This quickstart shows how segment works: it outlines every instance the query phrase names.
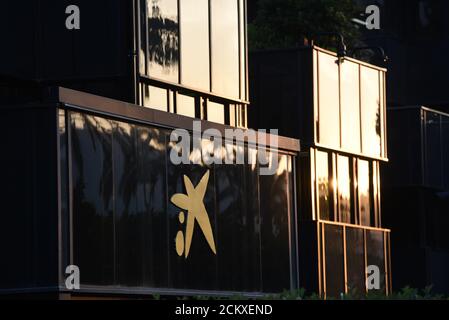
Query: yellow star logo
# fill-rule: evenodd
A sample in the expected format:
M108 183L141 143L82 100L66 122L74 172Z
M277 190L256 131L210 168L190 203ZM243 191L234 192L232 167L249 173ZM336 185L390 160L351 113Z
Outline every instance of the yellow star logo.
M186 259L188 258L194 230L195 222L197 222L214 254L216 254L216 250L210 220L203 201L206 191L210 174L208 170L202 178L198 185L195 188L188 176L184 176L184 183L187 193L188 194L176 194L171 198L171 202L180 208L187 211L187 219L185 237L182 231L179 231L176 237L176 250L178 255L181 256L184 254ZM180 224L184 224L185 220L184 212L180 212L179 217Z

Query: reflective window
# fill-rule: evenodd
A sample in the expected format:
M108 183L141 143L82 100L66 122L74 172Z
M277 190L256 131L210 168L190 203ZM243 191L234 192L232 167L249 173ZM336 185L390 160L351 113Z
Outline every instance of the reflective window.
M213 103L215 102L208 101L207 104L207 120L213 122L223 124L225 123L225 109L223 104Z
M379 71L371 68L361 66L361 108L362 130L362 145L363 153L368 155L377 157L381 156L381 121L379 81Z
M71 149L73 156L73 167L72 171L73 185L73 234L74 250L73 254L74 264L83 270L82 283L93 285L106 285L114 282L114 237L113 214L112 135L112 127L111 122L102 118L77 113L73 113L70 120L72 138Z
M358 160L358 176L357 174L358 182L358 186L359 208L360 224L366 226L372 226L371 222L370 203L370 180L369 163L368 161Z
M340 218L340 222L351 223L351 184L349 164L350 163L349 158L342 156L338 156L337 159L338 198L338 205Z
M291 155L280 154L276 173L271 176L260 176L258 165L246 165L208 166L200 161L198 165L175 165L167 159L175 144L168 142L170 131L148 126L142 126L74 112L68 112L70 134L65 136L65 124L62 116L59 124L60 136L66 138L70 159L61 159L63 165L70 160L73 165L68 175L72 177L73 187L62 199L66 202L61 208L68 208L73 203L73 262L83 270L80 284L119 288L167 288L199 290L203 289L216 290L280 292L291 287L290 246L290 224L294 198L292 183L293 177ZM189 248L189 256L185 256L187 226L191 212L176 205L172 200L175 194L186 194L189 187L186 176L196 189L208 171L209 172L201 199L209 219L215 243L215 253L211 248L198 221L193 218L194 228ZM247 160L256 158L256 151L245 150ZM186 198L179 195L180 206ZM62 181L69 187L66 177L62 176Z
M155 0L147 1L148 33L148 58L149 72L150 76L163 80L177 83L179 80L178 74L179 62L179 36L178 13L178 0Z
M209 0L182 0L180 3L180 9L181 13L180 17L181 35L181 70L181 83L185 85L207 91L211 90L210 89L209 56L210 56L209 47Z
M212 57L212 92L231 97L239 97L239 30L238 3L236 0L232 1L228 0L211 0L211 35Z
M319 143L330 147L339 148L340 146L340 126L339 121L340 117L339 100L338 69L337 58L328 54L318 53L318 58L319 72L318 77L319 81L318 85L319 113Z
M341 77L341 132L342 148L355 153L360 153L361 149L360 144L360 108L359 85L359 65L352 62L346 61L340 65Z
M318 151L316 153L316 178L317 186L318 206L318 210L320 219L326 220L330 220L331 200L330 185L329 162L329 158L327 153Z
M189 117L195 118L195 98L190 96L179 94L177 94L176 99L176 113L182 115Z
M380 273L380 291L385 293L386 289L385 276L385 264L384 241L384 236L383 232L370 230L366 230L366 239L367 261L367 266L378 266Z
M167 94L168 90L152 86L144 86L144 106L163 111L168 111L168 103Z
M261 274L260 261L261 257L260 250L260 221L258 196L259 186L258 168L250 166L226 165L228 166L216 166L215 170L217 186L216 190L217 196L218 215L217 219L218 223L217 242L222 244L221 249L222 253L218 256L220 277L220 287L227 290L234 290L260 291L262 287L260 278ZM243 188L246 193L241 193Z
M348 287L348 292L354 297L365 294L365 265L364 242L364 232L362 229L350 228L346 228L347 267Z
M324 225L325 250L324 251L325 255L326 281L326 297L339 298L341 294L345 292L344 281L344 265L343 240L342 227L331 225Z
M264 175L259 177L260 185L260 220L262 253L262 278L263 290L269 292L278 292L284 288L290 288L290 274L287 272L280 273L279 270L289 270L290 266L289 249L290 244L289 235L289 212L290 208L289 189L289 181L291 173L288 157L284 155L279 155L278 166L277 171L275 175Z

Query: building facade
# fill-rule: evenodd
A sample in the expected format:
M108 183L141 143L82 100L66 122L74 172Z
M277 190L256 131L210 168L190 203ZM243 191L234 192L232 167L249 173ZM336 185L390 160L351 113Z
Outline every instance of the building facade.
M1 161L2 180L1 201L5 204L0 225L2 261L0 269L0 293L65 298L118 296L123 297L196 294L243 294L257 295L298 288L296 166L300 146L298 140L260 132L250 139L248 130L227 139L226 132L246 127L248 95L246 28L246 4L244 0L182 1L173 0L109 1L30 1L26 3L9 3L1 19L9 24L5 38L11 47L0 55L1 90L0 115L3 147L9 152ZM66 27L68 5L77 5L80 12L80 30L71 30ZM188 146L179 146L172 138L173 130L187 131ZM78 268L80 286L67 286L67 278ZM173 163L172 155L183 154L188 151L187 163ZM263 165L272 170L272 175L261 175ZM219 136L224 138L218 148L215 143ZM207 161L211 158L222 160L222 164ZM213 136L204 136L207 130L213 130ZM245 162L237 162L241 154ZM264 163L252 159L265 158Z
M386 70L348 57L339 57L335 54L312 45L299 49L256 52L250 55L251 112L250 125L257 127L274 126L280 128L281 134L301 139L302 147L299 159L300 175L299 249L300 281L306 287L328 296L339 297L341 293L359 294L368 290L366 280L366 268L373 265L379 267L382 279L380 290L389 293L391 288L390 245L389 230L382 228L380 181L380 163L387 162L385 84Z
M384 195L385 222L394 230L392 240L394 253L393 262L395 269L395 286L399 288L407 285L421 288L432 286L435 291L441 293L449 293L449 280L447 274L449 259L449 244L446 230L449 223L447 215L449 208L448 204L449 174L448 162L449 152L448 144L449 134L448 128L449 116L439 111L420 106L409 106L411 107L393 108L389 110L389 131L390 135L389 148L396 151L390 154L390 165L381 169L385 178Z

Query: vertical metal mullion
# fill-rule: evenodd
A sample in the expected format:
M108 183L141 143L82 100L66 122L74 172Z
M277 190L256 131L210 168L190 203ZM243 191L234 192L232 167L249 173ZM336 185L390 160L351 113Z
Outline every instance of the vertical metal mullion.
M243 0L244 12L244 28L245 46L245 50L244 54L245 58L245 97L244 101L249 101L249 81L248 77L249 73L249 67L248 60L249 62L248 49L248 33L247 29L248 21L247 13L248 11L247 4L247 0Z
M241 8L241 0L233 0L237 2L237 7L238 33L237 31L238 37L238 53L239 61L238 65L239 83L239 95L240 99L244 100L242 96L243 95L242 90L242 73L241 75L242 69L242 50L241 41L242 36L241 32L242 28L241 21L241 13L242 15Z
M342 136L342 100L341 95L342 97L341 90L341 67L342 61L339 61L338 64L338 82L339 106L339 145L341 149L343 145Z
M115 169L116 171L114 158L115 142L114 143L115 138L114 135L117 129L114 127L119 125L112 120L108 120L111 126L111 153L112 175L112 221L113 225L112 229L113 233L113 274L114 284L118 284L117 279L118 279L117 256L117 247L118 249L117 240L117 221L116 198L116 192L117 192L115 183L114 179L115 175Z
M364 149L363 142L363 122L362 103L362 79L361 65L358 65L358 69L359 77L358 76L359 84L359 114L360 114L359 118L360 136L359 135L360 141L360 152L363 153L363 147Z
M317 263L318 267L318 287L319 295L322 296L324 295L324 285L323 276L324 278L323 271L324 267L322 263L323 260L322 255L322 238L320 230L321 221L317 221L316 225L317 239L317 255L318 259Z
M181 0L177 0L177 4L178 24L178 83L181 84L182 76L182 67L181 54L182 46L181 27Z
M386 232L382 232L384 248L384 268L385 286L385 291L386 295L389 295L389 274L387 256L387 237Z
M296 277L296 288L300 288L299 277L299 253L298 248L299 244L298 233L298 217L297 213L298 209L297 202L297 183L296 179L297 173L297 158L292 156L291 161L291 171L293 175L292 183L293 191L292 189L293 205L293 219L294 243L295 253L294 251L295 257L295 270L294 270Z
M343 256L344 266L343 264L344 272L344 289L346 294L348 294L348 280L347 261L347 251L346 226L342 226L343 232Z
M327 297L327 292L326 273L326 253L325 238L326 240L325 231L325 224L320 222L319 222L321 229L321 236L322 242L321 241L322 250L322 262L323 268L322 266L323 280L323 291L324 295L323 298L326 299Z
M62 199L61 190L62 186L61 181L61 148L60 150L61 142L61 138L59 125L60 119L60 111L64 109L56 108L56 130L57 140L56 145L57 157L57 195L58 203L57 201L58 223L58 288L62 284L63 280L63 273L62 269L63 261L62 263L64 249L63 248L63 243L62 228L63 222L62 224L63 219L62 214L62 203L61 205ZM65 118L63 122L66 122Z
M208 0L208 14L209 34L209 91L213 93L213 67L212 62L213 64L212 49L213 42L212 35L212 0Z
M292 226L291 207L291 203L290 192L287 192L287 210L288 214L287 219L288 226L289 250L289 254L290 276L290 289L295 289L294 278L294 274L293 272L294 268L293 257L293 238L292 234L293 230ZM290 190L290 180L288 177L287 182L287 186L286 190ZM287 165L287 172L289 172L290 164L289 162Z
M364 275L365 283L364 281L365 291L367 295L368 293L367 280L367 269L368 265L367 256L367 233L366 229L363 229L364 248Z
M71 113L66 109L66 115L67 137L68 174L68 198L69 206L68 204L69 220L69 238L68 236L69 242L69 261L70 265L74 265L74 261L73 252L74 252L73 247L74 242L73 239L73 178L72 147L72 143L71 120Z
M311 175L310 179L311 187L311 194L312 200L311 198L312 203L311 207L312 211L312 220L320 221L319 206L319 201L316 199L318 198L317 191L316 167L316 149L315 149L310 148L310 157Z

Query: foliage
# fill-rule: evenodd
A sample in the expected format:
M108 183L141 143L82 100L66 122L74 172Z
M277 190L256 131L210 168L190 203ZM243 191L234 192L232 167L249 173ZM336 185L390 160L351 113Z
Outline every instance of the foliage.
M321 34L326 33L339 33L343 35L347 44L351 45L356 42L359 34L357 28L350 20L356 17L360 11L354 0L259 0L255 17L250 23L248 27L249 41L251 49L283 48L295 47L303 38L314 39ZM330 47L329 42L325 43L320 42L319 44L324 47Z
M378 291L372 291L367 294L363 293L363 294L356 292L358 291L352 290L347 294L343 294L337 298L328 297L327 300L445 300L449 298L432 292L432 285L421 290L415 288L407 287L404 288L399 291L387 296L383 293ZM216 297L206 296L178 297L178 300L199 300L197 301L206 300L325 300L321 296L315 293L307 293L305 289L301 288L301 289L291 291L287 290L279 294L275 294L257 297L247 297L243 295L239 295ZM161 296L157 296L158 301Z

